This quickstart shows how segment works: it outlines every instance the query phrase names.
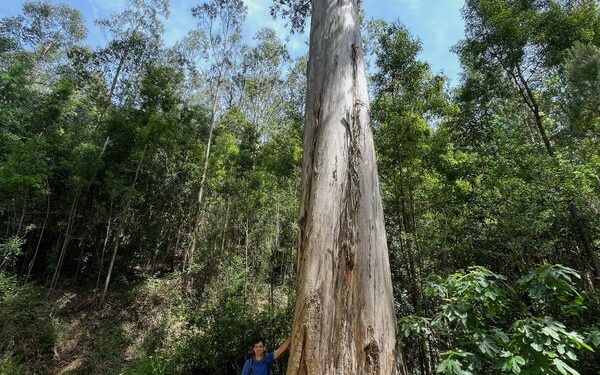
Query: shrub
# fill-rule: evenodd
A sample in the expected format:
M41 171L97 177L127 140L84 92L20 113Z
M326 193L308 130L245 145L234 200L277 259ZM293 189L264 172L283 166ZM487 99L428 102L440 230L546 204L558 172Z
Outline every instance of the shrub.
M559 265L544 265L530 272L512 284L503 276L492 272L483 267L472 267L465 273L460 272L438 281L430 283L426 294L438 300L438 307L431 318L408 316L399 321L400 332L406 337L435 337L441 352L437 372L449 375L492 374L545 374L578 375L578 371L574 368L579 350L594 351L590 345L599 346L600 338L597 329L592 328L585 333L579 333L568 328L567 324L583 310L585 295L576 290L574 281L580 277L575 270Z

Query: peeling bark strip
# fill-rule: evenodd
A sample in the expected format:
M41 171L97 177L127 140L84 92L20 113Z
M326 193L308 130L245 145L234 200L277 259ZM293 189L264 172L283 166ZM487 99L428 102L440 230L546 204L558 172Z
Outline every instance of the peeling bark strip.
M297 277L297 304L295 309L291 348L287 375L318 375L341 374L380 375L404 373L402 357L396 354L395 321L389 264L372 134L369 125L368 94L360 38L357 0L313 0L302 172L302 192L300 205Z

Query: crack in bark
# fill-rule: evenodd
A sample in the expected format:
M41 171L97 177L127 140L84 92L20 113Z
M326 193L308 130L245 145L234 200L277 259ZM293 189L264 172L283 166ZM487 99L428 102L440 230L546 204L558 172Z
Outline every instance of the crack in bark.
M304 158L309 158L307 163L308 167L304 168L303 173L306 180L306 187L302 199L301 211L299 217L299 237L297 255L297 264L298 266L297 275L301 274L301 269L303 266L302 258L307 256L300 250L304 248L303 244L308 236L308 232L306 227L308 214L308 209L311 205L312 184L314 176L318 174L315 167L315 153L318 138L316 133L320 130L319 123L320 125L322 98L322 92L318 100L314 114L314 119L315 123L314 130L312 137L311 147L308 153L305 154ZM298 279L296 279L296 290L298 290Z
M352 112L347 111L346 115L341 121L347 131L348 143L348 155L347 176L345 192L342 196L343 211L341 217L339 240L340 248L346 263L346 267L349 272L353 270L355 263L355 251L354 249L359 241L357 229L359 205L362 194L360 187L360 179L358 169L359 164L362 158L359 141L361 134L361 124L360 120L361 110L364 105L360 100L355 100L353 105Z
M358 52L358 48L356 44L352 44L351 49L352 66L353 70L352 73L353 81L356 82L357 76L357 70Z

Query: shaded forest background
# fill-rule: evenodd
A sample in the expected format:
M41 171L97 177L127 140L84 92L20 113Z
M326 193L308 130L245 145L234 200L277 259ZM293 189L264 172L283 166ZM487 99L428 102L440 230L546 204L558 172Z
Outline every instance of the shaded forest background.
M241 43L246 9L240 0L198 2L192 10L198 26L171 48L162 43L163 22L168 13L168 0L129 0L121 12L97 21L110 40L102 47L85 46L86 29L79 11L64 5L26 3L19 16L0 18L0 374L239 374L251 338L264 335L271 350L289 334L294 306L294 275L307 58L291 58L280 35L267 28L257 33L250 44ZM410 374L598 374L600 370L600 253L600 6L593 0L467 0L463 10L466 27L464 39L454 47L463 67L459 85L452 86L418 57L421 43L399 22L364 20L364 49L369 63L372 125L375 139L402 353ZM272 12L286 16L285 0ZM277 375L285 372L285 359L274 369Z

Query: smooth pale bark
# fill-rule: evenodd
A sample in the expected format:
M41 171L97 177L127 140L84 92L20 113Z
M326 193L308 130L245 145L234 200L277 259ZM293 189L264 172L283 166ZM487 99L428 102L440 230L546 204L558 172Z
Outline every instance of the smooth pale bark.
M279 239L280 235L279 234L280 230L279 219L279 204L277 201L276 205L275 226L275 234L274 249L271 250L270 260L271 264L271 268L270 275L271 273L270 284L270 291L269 298L271 309L274 314L274 293L275 273L275 269L273 268L275 260L275 256L279 251Z
M63 246L62 244L60 255L56 264L51 283L47 293L47 297L53 292L57 285L68 245L71 239L71 235L74 219L76 215L77 210L77 206L80 196L81 190L78 188L75 194L69 214L66 231L64 237Z
M30 263L29 262L28 271L25 280L25 282L27 282L30 276L36 260L44 233L47 223L49 215L50 209L50 193L48 193L47 198L47 207L45 216L44 220L36 246L33 257Z
M15 236L19 238L20 234L24 219L26 210L27 203L27 199L24 199L24 201L22 211L20 217L19 222Z
M287 374L317 375L336 374L391 374L404 371L400 354L396 352L396 325L389 263L372 134L369 124L368 94L360 38L357 0L313 0L305 123L297 282L297 298Z
M246 218L245 233L245 266L244 287L244 297L247 297L247 288L249 276L249 265L248 261L249 247L249 220L250 219Z
M107 222L107 226L105 236L103 243L101 258L99 263L99 267L98 272L96 285L94 289L96 292L98 289L100 284L100 280L103 268L104 263L104 259L109 238L110 238L110 232L112 217L113 202L113 198L111 196L111 201L109 213Z
M185 257L184 270L189 272L189 271L193 265L196 245L201 235L202 211L203 198L204 194L204 189L208 171L210 154L214 129L216 122L216 113L220 88L225 61L223 60L219 73L215 90L215 92L212 98L212 107L209 131L209 136L207 142L204 158L204 164L199 187L196 204L194 218L195 216L194 225L192 231L192 235L191 242Z

